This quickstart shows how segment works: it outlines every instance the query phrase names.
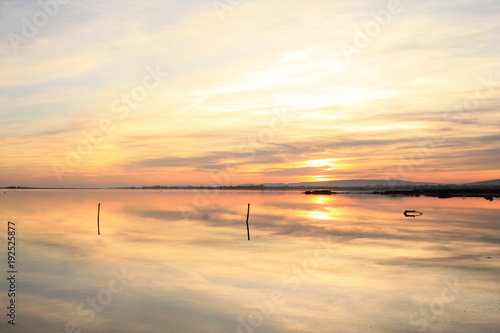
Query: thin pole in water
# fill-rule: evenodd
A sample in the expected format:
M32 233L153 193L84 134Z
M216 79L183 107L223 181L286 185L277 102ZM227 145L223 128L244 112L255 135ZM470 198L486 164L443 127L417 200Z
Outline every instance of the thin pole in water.
M250 237L249 224L248 219L249 221L250 204L251 203L248 203L247 216L246 221L247 231L248 239L250 242Z
M99 222L100 208L100 202L98 205L97 221L98 235L100 235L100 226Z

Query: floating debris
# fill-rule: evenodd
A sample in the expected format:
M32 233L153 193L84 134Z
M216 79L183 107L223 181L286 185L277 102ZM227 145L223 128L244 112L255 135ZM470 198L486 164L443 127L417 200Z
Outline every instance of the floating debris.
M413 210L405 210L405 212L403 213L405 216L406 217L414 217L423 215L423 213L419 211Z

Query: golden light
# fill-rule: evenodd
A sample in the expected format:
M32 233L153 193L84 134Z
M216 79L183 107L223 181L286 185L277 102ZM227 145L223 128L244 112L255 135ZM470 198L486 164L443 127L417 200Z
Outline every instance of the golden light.
M330 158L328 159L323 159L311 160L303 162L302 163L302 167L334 167L334 163L333 165L332 163L339 160L335 158Z
M313 211L308 214L309 218L321 220L331 220L332 218L327 212L321 211Z

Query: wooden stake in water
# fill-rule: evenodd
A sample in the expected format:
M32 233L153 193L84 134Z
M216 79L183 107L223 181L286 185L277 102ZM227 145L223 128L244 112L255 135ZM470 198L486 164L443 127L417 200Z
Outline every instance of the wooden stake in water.
M97 221L98 235L100 235L100 226L99 222L100 208L100 202L98 205Z
M249 220L250 204L249 202L248 206L247 213L246 223L247 229L248 240L250 241L250 237L249 224L248 220Z

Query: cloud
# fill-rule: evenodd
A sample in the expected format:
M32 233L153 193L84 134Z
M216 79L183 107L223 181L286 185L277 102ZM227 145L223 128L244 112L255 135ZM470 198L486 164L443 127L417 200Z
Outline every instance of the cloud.
M397 15L362 47L357 46L350 63L340 47L343 43L355 45L357 36L373 19L372 12L384 10L386 2L368 1L355 5L341 1L320 0L311 5L298 0L284 2L244 1L225 14L222 20L211 2L155 1L142 6L130 0L116 5L93 0L84 4L70 2L33 38L15 53L7 39L0 42L2 123L2 160L8 161L9 169L3 170L0 182L23 179L30 185L41 180L28 166L37 164L44 176L51 174L51 162L63 163L67 147L73 147L83 138L82 130L94 129L102 118L113 115L112 103L130 93L143 79L146 68L158 66L169 74L168 78L131 111L129 117L116 122L116 127L73 174L71 181L86 182L109 174L109 170L120 170L125 178L136 181L142 176L157 183L167 179L204 183L208 172L224 169L229 163L240 163L243 167L237 181L252 182L268 176L285 180L301 162L312 159L343 158L344 166L338 170L339 177L360 176L365 163L373 163L368 174L380 177L397 169L401 158L412 154L413 147L436 131L445 131L448 139L411 177L429 177L429 164L458 171L461 164L478 176L484 162L490 169L484 176L492 174L494 158L488 161L472 151L478 144L487 145L488 153L496 150L496 105L500 102L498 60L500 44L498 4L494 1L464 1L451 4L426 1L402 4L403 11ZM237 147L269 128L274 110L287 105L289 123L258 148L257 154L251 159L237 152ZM30 17L40 9L37 2L3 2L0 13L3 32L21 33L23 17ZM481 79L491 81L491 85L459 124L445 114L475 97ZM177 176L191 171L192 178Z

